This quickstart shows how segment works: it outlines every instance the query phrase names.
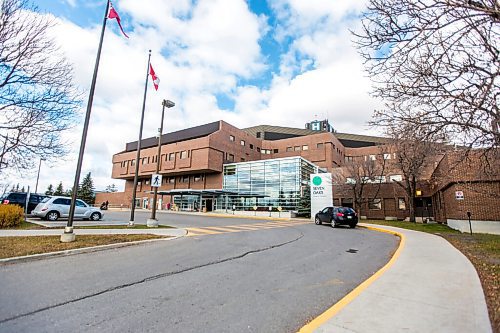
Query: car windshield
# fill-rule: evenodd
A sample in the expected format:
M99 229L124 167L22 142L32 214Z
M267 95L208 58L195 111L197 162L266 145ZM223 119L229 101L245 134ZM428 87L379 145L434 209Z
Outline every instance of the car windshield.
M339 210L343 213L354 213L355 211L351 208L346 207L344 208L340 208Z

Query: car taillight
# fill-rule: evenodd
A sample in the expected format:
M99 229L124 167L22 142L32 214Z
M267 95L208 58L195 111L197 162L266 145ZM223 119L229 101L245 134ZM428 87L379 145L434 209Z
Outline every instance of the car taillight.
M4 199L6 200L3 200L3 204L9 204L10 201L8 199Z
M337 216L342 217L345 215L342 213L337 213Z

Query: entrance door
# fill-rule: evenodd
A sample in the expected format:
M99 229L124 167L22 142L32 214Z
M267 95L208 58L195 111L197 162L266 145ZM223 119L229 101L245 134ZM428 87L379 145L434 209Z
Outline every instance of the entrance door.
M148 205L148 198L143 198L143 203L142 207L143 209L147 209Z
M213 210L213 200L211 199L205 199L205 203L206 211L208 212Z

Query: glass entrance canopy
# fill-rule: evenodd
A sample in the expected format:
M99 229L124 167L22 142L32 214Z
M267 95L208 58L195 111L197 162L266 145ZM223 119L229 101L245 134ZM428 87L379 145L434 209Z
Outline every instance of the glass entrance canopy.
M309 185L310 174L321 172L317 166L301 157L289 157L283 158L225 164L223 170L223 190L238 194L230 197L231 205L235 205L237 210L253 210L255 205L259 209L267 210L269 206L276 207L281 207L283 211L290 211L299 210L300 206L309 201L309 198L304 198L304 194L310 193L306 189Z

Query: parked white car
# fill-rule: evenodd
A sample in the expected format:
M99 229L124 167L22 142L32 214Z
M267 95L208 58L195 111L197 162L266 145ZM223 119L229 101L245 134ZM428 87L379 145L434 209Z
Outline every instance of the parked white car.
M31 213L32 215L51 221L55 221L62 217L68 217L72 198L56 196L52 196L44 199L35 208ZM99 208L93 207L78 198L76 201L74 217L77 218L86 219L94 221L100 220L104 214Z

